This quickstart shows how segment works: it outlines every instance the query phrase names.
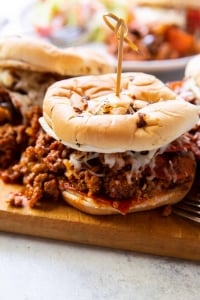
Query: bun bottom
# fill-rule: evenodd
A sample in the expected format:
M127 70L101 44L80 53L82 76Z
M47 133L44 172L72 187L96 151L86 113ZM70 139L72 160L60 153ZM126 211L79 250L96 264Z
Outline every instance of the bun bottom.
M178 202L184 198L189 191L192 185L192 181L187 183L182 186L177 187L164 192L158 195L154 195L142 201L131 200L125 201L127 200L119 201L110 201L105 199L88 197L88 196L84 194L74 190L66 190L62 192L63 198L68 204L77 209L81 211L89 214L98 215L125 214L140 211L151 210L165 205L174 204Z

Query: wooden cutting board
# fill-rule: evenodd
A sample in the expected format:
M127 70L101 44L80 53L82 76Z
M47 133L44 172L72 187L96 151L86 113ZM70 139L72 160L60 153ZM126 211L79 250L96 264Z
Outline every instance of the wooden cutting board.
M106 216L91 216L80 212L64 204L57 205L45 203L40 209L20 208L12 208L7 205L6 201L10 192L20 188L17 186L5 185L0 180L0 230L2 231L29 235L34 236L87 244L113 248L118 249L122 249L146 253L200 261L200 226L176 216L163 217L160 209L148 212L143 212L131 214L124 216L120 215Z

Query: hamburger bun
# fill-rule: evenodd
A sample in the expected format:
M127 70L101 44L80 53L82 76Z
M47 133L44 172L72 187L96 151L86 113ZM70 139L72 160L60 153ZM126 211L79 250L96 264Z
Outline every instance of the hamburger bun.
M22 36L10 36L0 38L0 85L8 91L12 103L17 110L19 110L23 117L29 109L36 105L42 106L43 99L47 88L56 81L66 78L91 74L101 74L114 71L109 59L103 55L98 54L92 50L85 51L82 47L76 48L70 48L62 49L57 47L38 38Z
M49 88L45 96L43 104L43 118L41 121L42 126L52 135L66 145L78 150L85 151L91 151L107 153L130 151L147 151L159 148L171 142L190 129L198 121L198 115L196 107L184 101L175 100L175 94L154 76L143 73L123 73L121 86L122 92L119 98L115 96L114 92L116 84L116 78L115 74L109 74L97 76L87 76L71 79L61 81L54 84ZM134 114L130 113L130 109L134 110Z
M107 56L102 54L102 55L91 49L88 49L84 52L82 47L71 47L63 49L57 47L41 39L32 37L22 36L9 36L0 38L0 68L16 68L26 70L41 72L56 73L62 75L75 76L93 74L101 74L111 72L113 71L113 67L110 62Z

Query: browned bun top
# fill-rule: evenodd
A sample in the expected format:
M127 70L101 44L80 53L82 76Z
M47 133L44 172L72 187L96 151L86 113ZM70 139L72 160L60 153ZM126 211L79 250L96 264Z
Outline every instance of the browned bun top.
M190 59L186 66L185 71L185 78L188 79L190 78L193 79L197 86L198 85L200 88L200 55L197 55Z
M107 56L102 55L91 49L84 49L80 47L73 47L62 49L38 38L29 37L23 36L24 37L16 36L10 36L8 37L4 37L0 39L0 68L16 68L41 72L57 73L61 75L66 75L73 76L95 74L101 74L113 71L113 67L110 63Z
M198 110L195 106L184 101L176 100L175 94L154 76L143 73L122 73L121 84L121 92L119 97L115 95L116 81L116 74L109 74L97 76L86 76L60 81L52 85L47 91L43 104L43 118L40 123L46 131L51 135L60 140L65 144L77 150L107 153L129 151L127 150L138 151L157 149L169 143L194 126L198 120Z

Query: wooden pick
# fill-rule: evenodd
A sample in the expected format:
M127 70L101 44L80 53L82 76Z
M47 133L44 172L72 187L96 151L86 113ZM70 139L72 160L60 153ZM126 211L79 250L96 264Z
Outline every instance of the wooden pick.
M127 29L125 24L123 20L121 19L120 18L115 29L116 36L118 40L118 56L117 73L116 91L116 96L118 96L120 95L121 79L122 68L123 52L123 47L124 37L127 33Z
M112 31L114 31L115 34L118 41L118 50L117 75L116 92L116 96L120 96L121 78L122 69L123 53L123 42L125 41L134 51L138 51L138 49L136 45L127 37L128 31L128 29L126 25L124 20L111 13L104 15L103 18L105 22ZM107 19L110 18L114 20L116 24L114 25Z

